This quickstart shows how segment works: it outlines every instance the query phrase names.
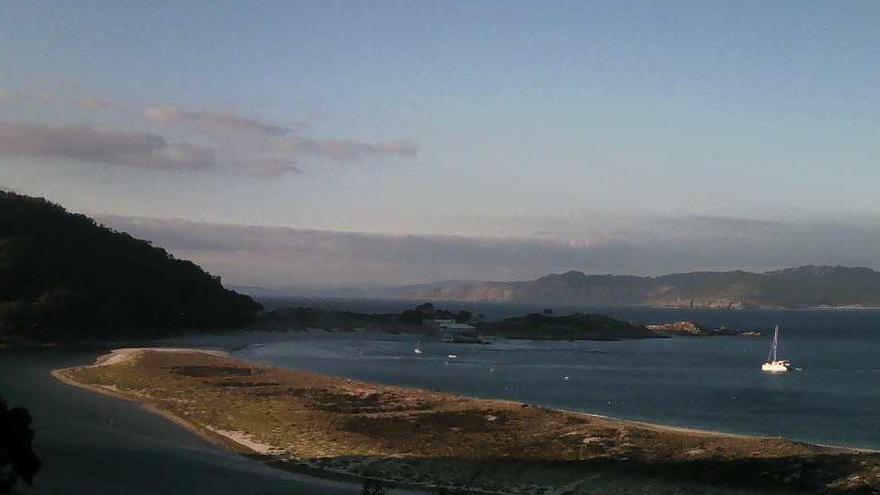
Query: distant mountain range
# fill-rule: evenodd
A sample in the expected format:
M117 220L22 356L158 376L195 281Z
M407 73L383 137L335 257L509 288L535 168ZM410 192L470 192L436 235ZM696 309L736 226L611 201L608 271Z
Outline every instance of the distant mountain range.
M608 275L588 275L578 271L547 275L532 281L497 282L457 281L378 289L347 290L338 294L320 294L344 297L372 297L435 301L461 301L517 303L556 306L637 306L729 309L764 308L867 307L880 307L880 272L868 268L808 265L800 267L760 273L742 271L682 273L655 277Z

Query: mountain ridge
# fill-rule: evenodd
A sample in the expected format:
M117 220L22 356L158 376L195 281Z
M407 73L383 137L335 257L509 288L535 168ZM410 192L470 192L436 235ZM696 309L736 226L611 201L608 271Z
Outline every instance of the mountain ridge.
M880 273L870 268L824 265L805 265L797 267L760 272L738 271L699 271L648 277L630 275L590 274L575 270L543 276L531 281L498 282L494 281L437 284L430 290L420 291L405 287L384 291L402 299L446 301L500 302L565 306L639 306L683 308L736 309L761 308L880 307Z

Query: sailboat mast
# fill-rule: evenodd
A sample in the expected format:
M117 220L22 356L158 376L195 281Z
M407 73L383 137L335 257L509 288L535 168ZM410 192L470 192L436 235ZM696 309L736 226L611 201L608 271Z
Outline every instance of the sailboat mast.
M777 326L773 329L773 359L770 361L777 361L777 355L779 347L779 325L775 325Z
M762 365L762 371L773 372L785 372L792 369L790 362L786 360L780 361L779 358L779 348L781 337L780 325L775 325L773 335L771 339L771 344L770 351L767 362Z

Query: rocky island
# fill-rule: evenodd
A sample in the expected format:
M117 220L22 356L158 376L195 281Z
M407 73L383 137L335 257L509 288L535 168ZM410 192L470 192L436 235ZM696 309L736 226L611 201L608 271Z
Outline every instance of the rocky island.
M645 325L647 329L662 335L696 337L719 336L759 336L762 334L758 331L738 331L725 328L711 329L697 323L690 321L679 321L677 322Z
M576 313L570 315L558 316L536 313L524 316L509 318L496 322L488 322L478 325L478 329L486 335L515 339L556 340L614 340L656 338L663 336L644 326L618 320L604 315Z

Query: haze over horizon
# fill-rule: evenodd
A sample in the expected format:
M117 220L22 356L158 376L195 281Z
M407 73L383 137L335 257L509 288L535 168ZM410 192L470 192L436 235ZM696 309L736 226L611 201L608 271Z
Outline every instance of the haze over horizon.
M654 275L695 270L766 270L809 264L880 267L880 207L876 200L880 82L880 39L876 35L877 3L730 2L563 2L551 5L481 2L418 3L270 2L212 8L211 2L98 4L73 2L7 2L0 17L0 62L7 69L0 81L0 188L43 197L169 249L175 255L195 261L233 285L328 287L373 284L404 284L456 279L520 280L572 269L593 273Z

